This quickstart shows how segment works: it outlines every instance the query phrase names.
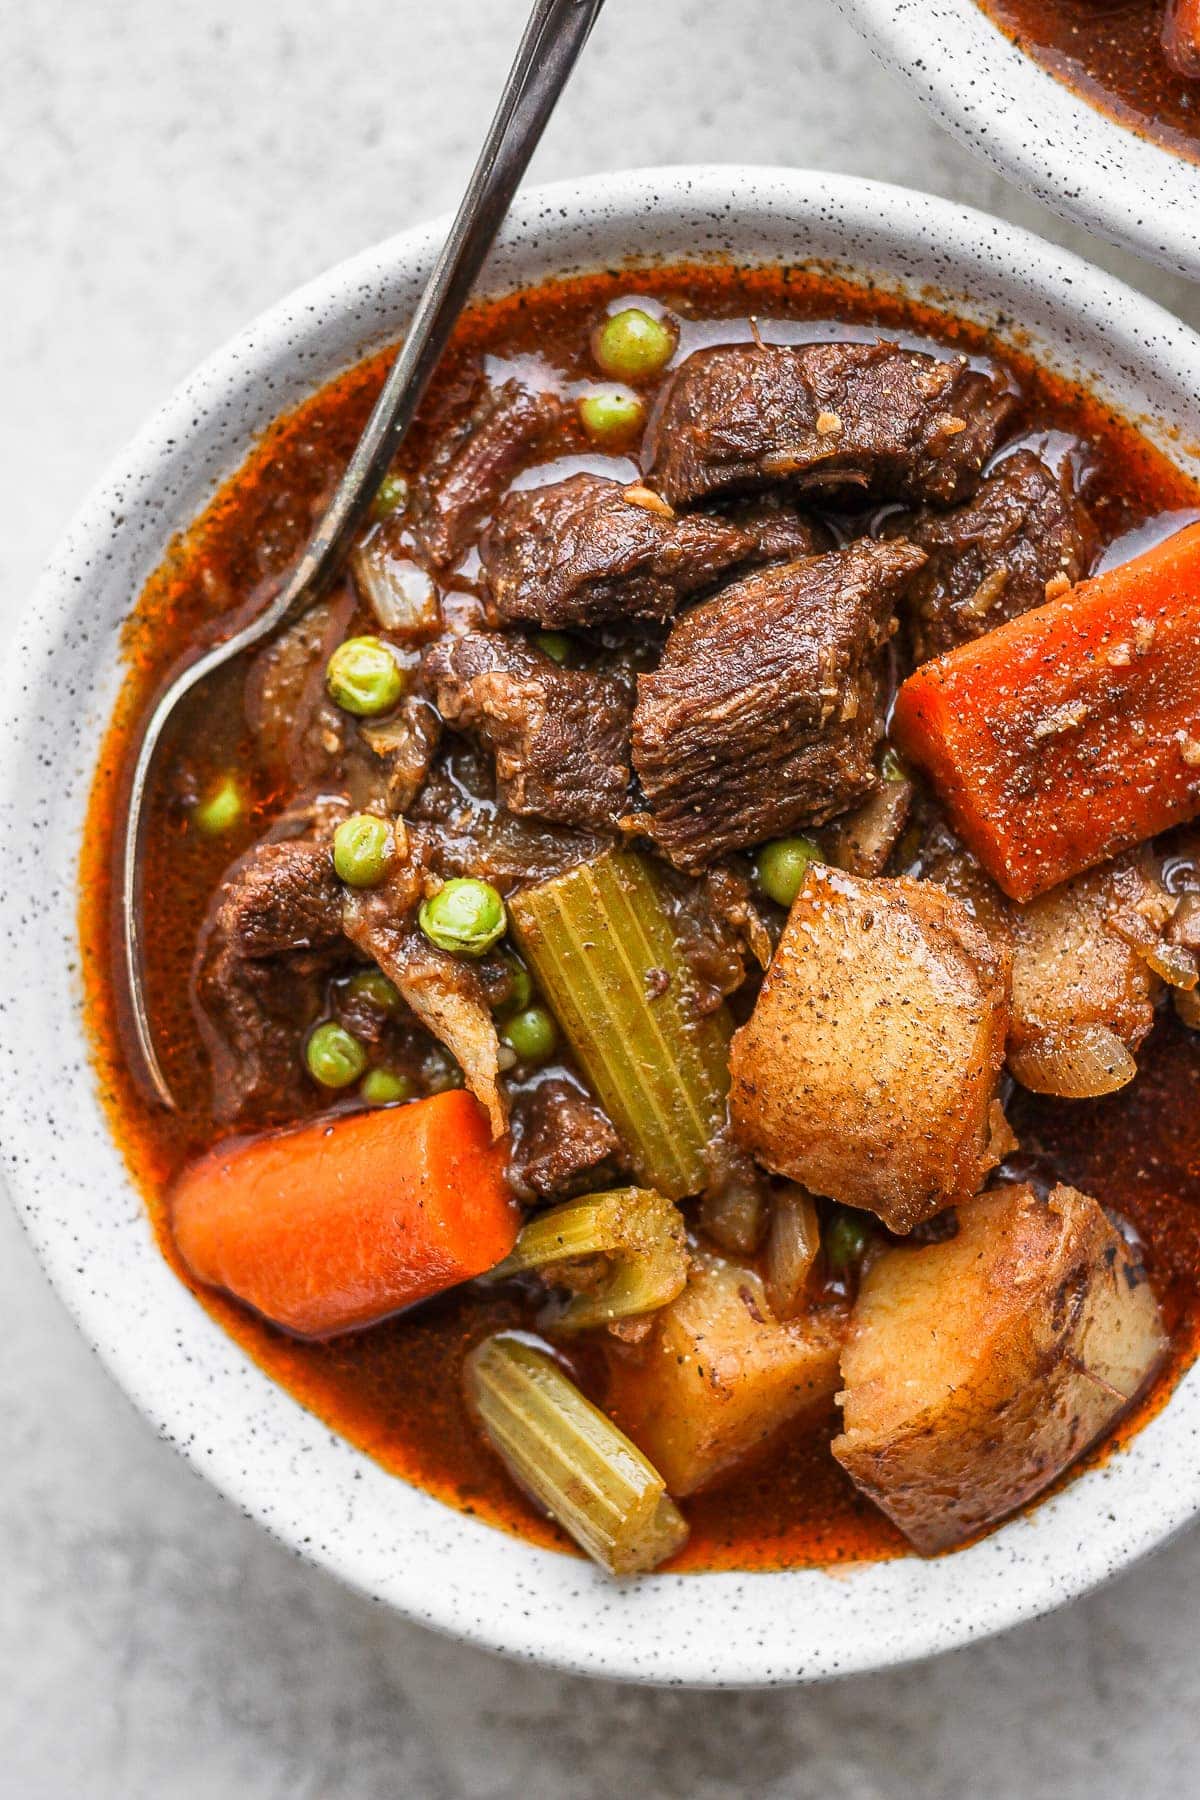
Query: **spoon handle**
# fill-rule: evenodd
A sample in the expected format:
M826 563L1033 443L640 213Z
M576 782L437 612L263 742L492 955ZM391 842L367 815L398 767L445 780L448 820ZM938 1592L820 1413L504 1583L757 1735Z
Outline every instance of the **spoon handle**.
M159 698L145 725L129 792L120 866L123 947L132 1039L149 1085L164 1106L176 1104L158 1058L146 1005L141 910L141 869L145 804L151 768L162 733L179 700L211 672L305 613L338 566L414 416L540 137L601 9L604 0L535 0L489 132L448 236L412 318L407 335L331 501L282 589L260 615L184 669Z
M542 133L600 11L604 0L536 0L486 139L449 234L419 302L402 347L332 499L285 588L265 616L274 615L266 630L291 621L306 609L312 592L336 569L412 421Z

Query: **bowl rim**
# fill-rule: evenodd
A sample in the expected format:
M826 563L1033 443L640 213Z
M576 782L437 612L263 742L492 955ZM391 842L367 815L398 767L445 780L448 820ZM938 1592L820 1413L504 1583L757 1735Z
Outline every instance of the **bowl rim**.
M933 116L1007 178L1064 217L1165 268L1192 277L1200 276L1200 212L1195 206L1200 164L1111 116L1015 45L976 0L835 0L841 11L854 23L884 67L904 77Z
M305 372L330 321L360 334L351 362L394 330L445 230L436 220L344 261L278 303L199 366L121 454L79 512L41 581L7 660L2 691L14 733L0 781L0 1007L0 1150L15 1206L49 1277L111 1374L160 1433L242 1510L295 1552L413 1619L486 1649L584 1674L670 1685L742 1687L795 1684L890 1666L953 1648L1038 1615L1088 1590L1162 1543L1200 1512L1200 1433L1186 1424L1200 1403L1191 1375L1127 1450L972 1548L930 1563L908 1558L841 1569L655 1575L632 1587L611 1583L585 1564L510 1538L387 1474L274 1384L201 1307L157 1253L141 1201L100 1116L73 971L52 965L74 943L78 798L57 798L73 782L88 789L117 676L97 685L87 715L64 714L53 662L72 645L94 675L100 654L67 638L71 608L112 578L126 602L161 556L167 536L161 487L209 416L223 430L231 393L281 411L280 369L308 392L335 371ZM1059 361L1091 357L1142 397L1147 428L1170 436L1171 395L1200 390L1200 337L1144 296L1020 229L942 199L875 182L815 172L720 165L614 173L527 191L512 210L485 291L501 291L558 268L611 262L605 232L682 255L671 234L703 257L737 242L737 255L789 261L786 232L842 246L845 264L919 291L933 281L963 311L992 283L1031 331L1052 327ZM250 440L241 438L199 471L206 491L241 462ZM153 555L126 544L139 505L150 521ZM68 716L73 723L61 770L52 767ZM65 1091L46 1098L55 1071Z

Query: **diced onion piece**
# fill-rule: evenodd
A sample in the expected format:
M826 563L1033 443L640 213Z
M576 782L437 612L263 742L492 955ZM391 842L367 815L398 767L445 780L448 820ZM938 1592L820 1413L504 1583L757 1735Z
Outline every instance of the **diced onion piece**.
M1015 1079L1031 1091L1067 1098L1090 1098L1114 1092L1128 1084L1138 1072L1136 1062L1121 1040L1108 1028L1100 1024L1089 1024L1045 1035L1008 1051L1008 1066Z
M766 1209L761 1184L734 1180L724 1185L718 1185L704 1193L700 1210L700 1228L721 1249L735 1255L752 1256L758 1251L766 1225Z
M783 1322L795 1317L804 1307L809 1278L821 1245L820 1223L814 1201L801 1187L791 1186L775 1196L765 1251L765 1284L767 1297L776 1317Z
M1200 983L1200 976L1195 953L1183 946L1157 939L1143 950L1145 961L1152 971L1171 987L1190 992Z
M663 1478L620 1430L584 1396L547 1352L524 1337L504 1332L484 1340L466 1359L465 1379L468 1398L488 1438L518 1485L549 1512L580 1546L611 1574L620 1576L647 1573L681 1548L688 1535L687 1523L667 1494Z
M364 543L357 546L348 559L356 584L381 627L400 641L417 643L436 635L442 626L437 587L427 571L411 558L394 553L384 532L377 531Z
M576 1293L556 1323L559 1328L584 1329L657 1310L678 1297L686 1283L688 1264L685 1224L676 1206L653 1190L629 1187L575 1199L531 1218L522 1229L512 1253L494 1273L499 1277L530 1270L548 1271L581 1258L604 1257L612 1265L596 1286Z

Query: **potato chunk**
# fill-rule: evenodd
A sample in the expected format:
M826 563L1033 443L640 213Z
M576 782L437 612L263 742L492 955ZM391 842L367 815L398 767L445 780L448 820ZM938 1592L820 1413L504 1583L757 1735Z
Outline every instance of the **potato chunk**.
M993 1142L993 1115L1008 1023L1009 962L960 903L929 882L857 878L820 866L811 870L794 904L751 1019L733 1039L731 1113L739 1141L769 1168L817 1193L878 1214L892 1230L904 1233L945 1207L978 1192L998 1158Z
M652 1332L639 1345L613 1344L609 1350L608 1406L616 1420L661 1472L672 1495L685 1496L713 1483L769 1442L784 1426L830 1412L839 1383L838 1357L848 1315L843 1305L821 1307L783 1324L774 1319L760 1277L745 1265L697 1252L684 1293L657 1314Z
M927 1554L950 1548L1033 1498L1110 1426L1150 1377L1166 1349L1159 1308L1141 1269L1095 1200L1061 1185L1044 1202L1027 1185L994 1189L961 1209L958 1236L926 1248L892 1247L869 1266L861 1285L842 1359L844 1428L832 1451L863 1491Z

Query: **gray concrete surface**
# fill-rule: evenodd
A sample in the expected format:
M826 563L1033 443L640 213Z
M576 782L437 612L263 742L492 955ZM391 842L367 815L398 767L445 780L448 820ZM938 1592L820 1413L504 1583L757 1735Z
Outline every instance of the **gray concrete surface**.
M390 1618L285 1555L204 1488L147 1429L94 1363L41 1276L9 1210L0 1207L0 1794L13 1800L312 1800L415 1796L422 1800L596 1800L634 1791L656 1800L1021 1797L1166 1799L1200 1791L1200 1672L1194 1647L1200 1544L1196 1534L1071 1612L933 1664L807 1693L720 1697L624 1690L511 1667ZM185 9L145 0L1 0L0 25L0 637L5 642L38 566L89 484L147 412L200 356L284 291L343 254L451 203L465 175L524 10L524 0L201 1ZM1018 196L939 134L823 0L611 0L587 61L537 160L540 178L656 161L733 158L822 165L927 187L1006 215L1081 249L1085 240ZM1132 260L1098 248L1095 257L1200 323L1200 296Z

